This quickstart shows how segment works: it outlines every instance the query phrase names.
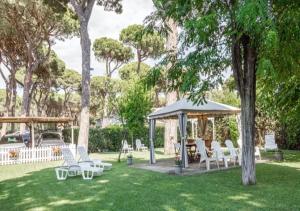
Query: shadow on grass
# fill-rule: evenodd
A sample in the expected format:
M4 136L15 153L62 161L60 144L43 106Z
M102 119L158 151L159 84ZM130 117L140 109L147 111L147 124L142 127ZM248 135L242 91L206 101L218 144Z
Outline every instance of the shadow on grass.
M38 171L32 172L21 178L7 180L0 182L0 198L1 210L23 210L27 209L60 210L160 210L192 210L223 209L238 210L243 208L248 210L265 209L296 209L300 207L299 197L300 195L300 169L283 166L268 164L261 164L257 165L257 177L258 183L256 186L246 187L242 186L240 180L240 170L235 169L224 172L217 172L210 174L185 177L173 177L166 174L162 174L134 168L128 168L124 162L113 164L113 169L90 181L83 181L80 176L57 182L53 168L49 168Z

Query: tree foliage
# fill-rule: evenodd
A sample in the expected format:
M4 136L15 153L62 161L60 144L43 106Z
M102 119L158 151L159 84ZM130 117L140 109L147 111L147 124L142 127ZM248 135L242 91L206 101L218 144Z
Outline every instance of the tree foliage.
M144 90L144 85L140 83L136 83L132 85L132 86L124 95L120 97L118 105L118 112L121 119L125 126L128 130L133 136L139 134L139 132L143 129L146 122L147 116L151 110L152 106L151 100L148 91Z
M121 31L120 36L120 40L124 43L134 48L136 51L138 63L137 72L138 74L140 71L140 63L144 61L149 58L157 58L163 54L164 50L164 39L156 32L151 33L147 33L144 26L135 24L129 26Z
M270 76L280 72L296 74L292 70L297 69L299 58L299 38L299 1L256 1L252 0L246 1L220 1L192 0L184 1L158 0L154 2L160 5L160 8L164 8L166 16L175 20L180 24L183 30L181 36L181 49L178 56L171 55L165 60L166 64L174 60L172 70L168 77L173 80L172 86L183 92L188 93L191 99L198 103L204 100L205 92L218 86L222 81L224 71L231 66L237 87L241 98L242 118L243 153L242 178L244 184L254 184L256 181L254 159L254 128L255 106L256 72L269 72Z
M120 42L116 40L109 38L104 37L95 40L93 46L94 55L98 61L104 61L106 65L106 75L107 77L111 77L112 73L117 69L123 64L129 61L134 56L131 50L131 48L125 46Z

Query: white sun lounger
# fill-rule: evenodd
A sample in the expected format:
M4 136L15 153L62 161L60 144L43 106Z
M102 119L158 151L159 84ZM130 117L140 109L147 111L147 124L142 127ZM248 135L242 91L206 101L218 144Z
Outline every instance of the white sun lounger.
M84 146L78 146L77 148L77 152L78 152L80 157L79 161L90 162L94 163L93 164L98 166L104 168L104 170L110 170L112 168L112 164L110 163L102 162L102 160L98 159L91 159L88 154Z

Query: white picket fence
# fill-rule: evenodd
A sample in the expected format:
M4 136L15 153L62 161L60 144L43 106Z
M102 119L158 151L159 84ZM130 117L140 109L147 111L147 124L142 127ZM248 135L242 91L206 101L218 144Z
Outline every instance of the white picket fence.
M30 163L43 162L59 160L63 159L61 151L61 149L66 147L70 148L74 155L76 154L76 145L68 144L70 145L56 146L48 146L32 148L25 147L19 148L0 148L0 165L8 165L13 164Z

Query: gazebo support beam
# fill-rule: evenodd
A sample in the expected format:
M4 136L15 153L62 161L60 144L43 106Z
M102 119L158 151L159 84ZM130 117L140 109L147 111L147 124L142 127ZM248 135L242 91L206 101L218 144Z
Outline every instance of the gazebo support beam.
M154 144L155 132L155 121L156 123L155 119L150 119L149 122L149 137L150 145L149 143L150 153L150 161L149 159L150 164L154 164L156 163L155 156Z

